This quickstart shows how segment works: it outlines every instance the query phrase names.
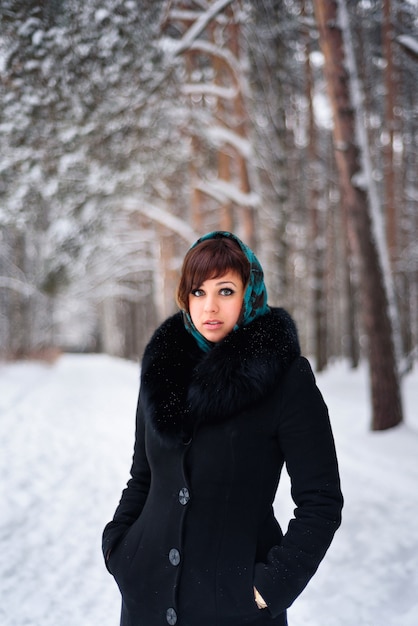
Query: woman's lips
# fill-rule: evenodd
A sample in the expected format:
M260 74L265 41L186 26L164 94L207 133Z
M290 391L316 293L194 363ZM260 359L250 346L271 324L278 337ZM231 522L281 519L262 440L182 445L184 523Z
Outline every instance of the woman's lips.
M221 321L217 320L208 320L203 323L203 326L207 329L211 330L215 330L221 327L223 323Z

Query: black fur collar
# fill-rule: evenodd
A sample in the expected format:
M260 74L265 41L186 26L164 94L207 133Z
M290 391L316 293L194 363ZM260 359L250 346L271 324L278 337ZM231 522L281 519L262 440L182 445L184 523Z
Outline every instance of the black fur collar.
M294 322L285 310L273 307L270 313L258 318L247 326L239 328L213 347L208 353L204 353L198 348L194 339L186 330L180 313L169 318L156 330L145 351L142 363L141 386L141 398L145 411L145 418L165 442L180 442L189 439L195 425L202 422L222 422L257 402L275 387L294 359L301 354Z

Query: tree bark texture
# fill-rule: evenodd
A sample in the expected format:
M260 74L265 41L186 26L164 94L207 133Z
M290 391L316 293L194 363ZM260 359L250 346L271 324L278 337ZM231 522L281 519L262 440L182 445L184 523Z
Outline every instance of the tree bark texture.
M310 58L310 38L308 32L305 43L306 96L308 104L308 145L307 150L308 154L309 196L309 208L311 227L311 272L310 279L312 283L312 308L314 331L314 347L317 372L323 371L327 365L327 321L326 317L327 311L326 301L327 297L325 272L326 262L325 258L326 254L324 220L323 215L324 211L320 209L319 179L318 172L318 161L316 139L316 127L314 115L313 96L313 79ZM306 15L306 8L304 3L302 7L304 15Z
M382 37L386 64L385 71L385 86L386 90L385 99L385 116L387 136L383 154L384 162L385 193L386 209L386 231L387 241L393 273L397 271L396 264L398 257L398 234L397 230L398 226L397 203L395 197L395 188L396 184L395 177L394 150L393 151L396 120L395 117L395 99L396 87L392 45L393 33L392 21L391 0L384 0L383 5L383 20Z
M351 102L349 86L349 78L344 63L344 47L341 29L338 25L337 4L334 0L314 0L314 9L319 31L319 39L325 62L325 70L328 93L333 114L334 124L333 132L335 156L339 179L343 209L347 214L347 222L352 234L361 268L361 306L363 323L368 339L368 351L372 408L372 430L382 430L392 427L402 421L402 407L400 389L393 339L393 331L389 314L388 300L377 248L374 240L367 193L354 182L360 171L358 148L355 143L355 114Z
M245 82L244 76L236 69L241 67L240 58L241 54L240 39L240 2L225 2L222 11L215 12L190 44L179 50L185 56L190 84L194 83L193 72L198 72L202 66L206 69L206 73L213 76L208 82L208 86L213 85L225 89L225 93L217 92L215 106L208 104L205 98L205 77L202 83L202 96L199 101L191 102L190 107L205 109L206 116L212 115L213 124L236 136L237 140L246 140L248 119L242 86ZM205 215L210 207L216 206L219 215L217 227L222 230L238 230L248 245L255 247L255 229L254 208L251 203L240 206L235 199L226 195L223 201L201 192L198 188L201 182L206 182L210 166L210 157L212 150L208 151L203 132L202 136L192 137L193 161L191 168L193 174L192 187L192 199L194 226L201 231L199 225L206 221L198 215ZM221 141L216 147L217 153L213 155L212 165L217 161L217 180L228 184L243 195L249 197L251 193L249 166L247 157L242 151L227 140ZM197 31L204 12L186 10L186 3L173 1L170 7L179 11L167 14L165 28L171 21L180 27L183 33ZM199 37L210 47L199 47ZM227 93L228 89L234 89L236 93L233 98ZM222 13L223 20L216 20L218 13ZM219 54L215 52L217 48L227 54ZM207 71L210 66L213 72Z

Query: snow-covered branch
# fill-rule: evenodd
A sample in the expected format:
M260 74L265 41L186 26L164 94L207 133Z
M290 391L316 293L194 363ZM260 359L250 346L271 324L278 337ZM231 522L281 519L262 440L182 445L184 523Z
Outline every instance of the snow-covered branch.
M401 35L397 37L396 36L396 41L407 50L413 54L418 57L418 40L408 35Z
M218 14L231 4L232 4L233 0L216 0L208 9L207 11L201 14L185 33L180 41L174 45L171 46L171 53L173 56L177 56L189 49L193 43L216 16Z
M201 10L184 9L178 8L173 8L169 10L168 14L168 18L172 21L194 21L202 14L202 10L207 11L209 7L209 2L204 2L206 3L202 3Z
M219 147L223 144L230 144L243 157L247 159L251 158L252 154L252 147L248 139L225 127L219 126L211 126L206 131L206 135L213 144L214 146Z
M10 277L0 276L0 288L6 288L21 294L27 297L39 292L34 286L30 284Z
M140 200L133 198L124 198L120 205L122 209L133 213L138 212L152 220L157 222L163 225L170 230L178 235L189 243L192 244L199 236L186 221L172 214L167 210L150 203L142 199Z
M235 185L226 181L218 180L216 182L200 181L194 185L196 189L212 197L221 203L232 201L238 206L255 207L259 205L259 196L255 193L246 193L237 188Z
M195 51L204 52L208 55L223 60L230 69L236 80L239 81L242 75L242 68L240 68L237 58L228 48L221 48L212 42L203 40L197 40L190 46L190 50Z
M238 90L234 87L224 87L219 85L211 84L200 83L190 84L191 83L183 85L182 92L186 95L191 95L195 94L200 95L207 95L228 100L232 100L238 96Z

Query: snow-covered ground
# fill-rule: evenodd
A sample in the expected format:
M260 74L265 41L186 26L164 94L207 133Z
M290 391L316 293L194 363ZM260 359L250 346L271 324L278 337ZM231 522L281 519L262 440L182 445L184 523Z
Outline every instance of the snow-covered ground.
M53 365L30 363L0 364L0 625L5 626L118 626L120 594L103 565L100 546L102 528L112 515L128 476L134 435L134 419L139 367L132 363L104 356L64 355ZM346 506L343 524L317 574L289 612L290 626L418 626L418 370L408 376L404 384L406 423L398 428L379 433L370 432L365 368L353 373L341 362L317 378L329 406L338 450ZM282 485L277 498L277 514L283 524L291 509L286 485Z

